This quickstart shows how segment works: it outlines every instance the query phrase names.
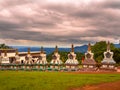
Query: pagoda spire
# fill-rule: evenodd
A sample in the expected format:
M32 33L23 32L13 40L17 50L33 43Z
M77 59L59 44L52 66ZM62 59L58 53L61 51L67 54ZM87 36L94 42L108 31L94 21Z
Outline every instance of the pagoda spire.
M108 40L107 47L107 51L110 51L110 42Z
M7 56L7 50L4 51L4 56Z
M72 44L71 48L71 52L74 52L74 45Z
M88 51L91 51L91 44L89 42L88 47Z
M30 54L30 48L28 48L28 54Z
M41 53L44 53L44 50L42 45L41 49Z
M20 54L18 53L18 49L16 49L16 55Z
M58 53L58 46L56 44L55 51L53 52Z

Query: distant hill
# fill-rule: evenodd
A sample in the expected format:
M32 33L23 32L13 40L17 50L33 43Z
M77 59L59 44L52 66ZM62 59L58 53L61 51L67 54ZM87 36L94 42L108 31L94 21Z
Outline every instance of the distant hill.
M35 47L23 46L12 46L10 47L18 49L19 52L27 52L28 51L28 47L29 49L30 47L31 51L40 51L41 48L39 47ZM55 49L55 48L44 47L44 51L48 54L52 53ZM70 50L70 48L59 48L59 51L65 51L69 52Z
M75 52L79 52L84 53L87 51L87 45L84 45L80 46L76 46L74 49ZM10 47L18 49L19 52L27 52L27 51L29 47L30 46L12 46ZM53 52L55 48L44 47L44 51L45 50L47 54L49 54ZM63 51L70 52L71 50L71 48L59 48L59 51ZM31 51L40 51L40 47L30 47L31 49ZM120 44L115 44L113 45L117 48L120 48Z
M79 52L84 53L87 51L87 45L82 45L84 46L77 46L74 48L75 52Z
M120 48L120 44L115 44L113 45L117 48Z
M40 51L40 47L36 47L22 46L12 46L10 47L18 49L19 52L27 52L28 48L30 48L32 52L33 51ZM86 52L87 48L87 45L82 45L84 46L76 46L74 49L75 52L79 52L83 53ZM44 51L45 50L47 54L49 54L53 52L55 48L44 47ZM71 50L71 48L59 48L59 51L63 51L70 52Z

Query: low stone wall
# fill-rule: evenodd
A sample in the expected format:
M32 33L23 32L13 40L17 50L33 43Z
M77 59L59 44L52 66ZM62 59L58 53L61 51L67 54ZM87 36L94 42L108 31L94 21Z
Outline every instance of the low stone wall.
M80 67L80 65L79 65L75 68L69 68L65 66L67 65L63 64L60 65L56 64L43 64L45 65L41 64L3 64L1 65L0 66L0 70L4 71L5 70L18 71L18 70L29 71L78 71L82 72L85 71L83 72L94 71L96 72L101 71L117 71L114 67L113 69L111 68L105 68L103 69L102 67L102 69L98 67L93 68L95 67L92 68L90 67L91 68L87 67L89 68ZM72 67L71 65L70 67Z
M42 65L44 64L3 64L1 65L0 66L0 70L24 70L33 71L31 70L42 71L49 70L50 71L55 70L56 71L60 71L66 69L62 66L64 65L60 65L54 64L55 65L48 64Z

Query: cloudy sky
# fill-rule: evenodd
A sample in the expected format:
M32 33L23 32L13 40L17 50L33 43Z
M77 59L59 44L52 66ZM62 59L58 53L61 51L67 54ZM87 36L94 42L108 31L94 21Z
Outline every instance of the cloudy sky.
M0 0L0 43L5 43L9 45L28 45L33 46L33 45L37 46L41 45L48 46L53 46L57 44L57 45L62 46L69 46L72 42L76 45L87 44L85 43L91 42L95 43L93 42L104 40L109 40L112 42L117 42L120 38L120 0Z

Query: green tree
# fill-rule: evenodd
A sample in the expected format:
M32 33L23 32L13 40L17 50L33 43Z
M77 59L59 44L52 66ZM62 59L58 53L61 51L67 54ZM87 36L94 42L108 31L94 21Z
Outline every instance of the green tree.
M103 61L103 56L104 58L103 54L106 50L107 49L107 45L106 41L101 41L99 42L95 42L97 43L93 45L92 48L92 52L94 53L94 57L97 62L101 62L102 59ZM113 44L111 42L110 47L112 51L115 49L115 48Z
M102 41L98 42L95 42L97 43L92 46L92 51L95 53L99 51L104 51L102 52L106 51L107 47L107 45L106 41ZM115 48L112 42L110 45L111 50L114 50Z
M120 48L115 48L113 51L114 53L113 57L117 64L120 64Z
M9 49L12 48L4 44L0 44L0 49Z
M84 57L84 54L79 52L75 52L76 54L76 58L79 62L80 64L82 60L82 57Z

